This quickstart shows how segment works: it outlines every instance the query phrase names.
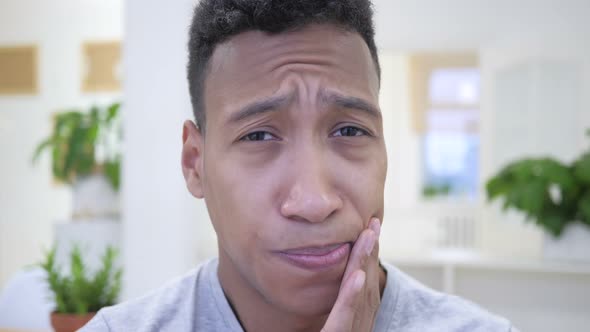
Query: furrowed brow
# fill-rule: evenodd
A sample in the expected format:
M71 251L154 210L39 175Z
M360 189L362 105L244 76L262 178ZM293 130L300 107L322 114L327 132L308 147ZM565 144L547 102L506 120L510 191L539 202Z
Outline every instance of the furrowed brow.
M334 105L340 108L344 108L348 109L361 111L373 117L381 118L381 113L378 108L368 101L358 97L343 95L338 93L332 92L322 92L322 99L325 103Z
M293 97L291 93L288 95L282 95L265 98L255 101L243 107L238 111L230 116L229 122L234 123L239 122L251 117L265 113L277 111L283 108L290 103Z

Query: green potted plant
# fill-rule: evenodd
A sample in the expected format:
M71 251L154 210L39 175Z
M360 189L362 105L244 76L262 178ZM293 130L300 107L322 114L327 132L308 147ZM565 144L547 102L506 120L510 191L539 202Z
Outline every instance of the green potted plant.
M512 208L524 213L528 220L534 222L552 236L547 240L561 246L563 253L557 253L556 256L565 256L559 258L590 259L590 150L588 150L570 164L566 164L551 158L527 158L510 163L488 181L486 185L487 196L490 201L498 199L503 200L503 210ZM583 232L589 235L587 239L578 240ZM590 130L587 133L590 138Z
M47 279L55 305L55 309L51 315L51 324L56 332L70 332L75 331L85 325L101 308L115 304L119 295L121 287L122 269L115 266L117 251L112 247L107 247L101 259L101 265L95 273L90 273L89 269L84 261L79 247L74 246L70 254L70 266L69 273L63 273L61 268L56 262L56 248L51 249L46 253L45 260L40 265L47 274Z
M73 219L109 217L118 216L118 191L120 183L121 155L120 151L121 131L119 116L120 103L115 103L103 108L95 106L88 111L70 110L56 114L52 134L40 143L35 150L33 159L34 163L44 151L49 151L52 159L51 163L53 176L57 181L71 185L73 190Z

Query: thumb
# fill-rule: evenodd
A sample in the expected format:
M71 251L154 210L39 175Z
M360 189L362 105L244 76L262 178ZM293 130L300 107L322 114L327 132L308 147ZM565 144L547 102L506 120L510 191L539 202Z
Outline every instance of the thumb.
M321 332L345 332L352 331L355 317L358 310L358 302L359 294L364 285L366 277L366 273L361 270L357 270L346 280L343 283L341 287L335 303Z

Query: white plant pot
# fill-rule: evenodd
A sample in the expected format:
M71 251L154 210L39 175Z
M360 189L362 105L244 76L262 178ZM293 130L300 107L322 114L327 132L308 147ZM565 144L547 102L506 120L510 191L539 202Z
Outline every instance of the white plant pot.
M73 214L72 218L75 220L85 219L108 218L117 218L119 215L119 195L113 188L104 175L100 174L95 174L89 176L83 177L76 180L73 185Z
M556 238L546 232L543 244L543 254L544 258L551 260L567 261L572 262L590 262L590 227L580 222L578 222L567 225L560 237Z

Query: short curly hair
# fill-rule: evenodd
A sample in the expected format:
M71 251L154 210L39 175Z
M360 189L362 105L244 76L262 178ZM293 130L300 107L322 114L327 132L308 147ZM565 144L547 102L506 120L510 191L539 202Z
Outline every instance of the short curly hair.
M371 0L201 0L195 8L190 29L188 49L189 57L187 73L194 116L197 124L201 130L205 130L206 117L203 96L208 64L216 46L230 38L243 32L254 30L258 30L273 34L294 30L310 24L331 24L359 34L367 44L376 68L378 76L380 77L380 67L374 37L373 12Z

